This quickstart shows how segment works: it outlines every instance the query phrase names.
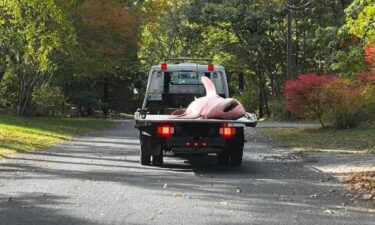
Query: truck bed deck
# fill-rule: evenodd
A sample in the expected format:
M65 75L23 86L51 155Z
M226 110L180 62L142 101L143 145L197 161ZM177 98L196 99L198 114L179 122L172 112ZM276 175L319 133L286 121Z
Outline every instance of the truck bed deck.
M138 118L134 119L139 122L154 122L159 123L166 122L193 123L238 123L247 124L256 123L256 120L243 117L236 120L230 120L210 119L191 119L177 118L171 115L147 115L145 119Z

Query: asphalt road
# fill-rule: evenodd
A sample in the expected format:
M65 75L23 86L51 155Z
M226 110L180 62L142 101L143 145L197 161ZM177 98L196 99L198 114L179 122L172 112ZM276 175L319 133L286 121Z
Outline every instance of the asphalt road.
M367 211L365 202L355 201L343 196L346 192L339 183L327 175L315 170L310 169L311 162L306 161L273 144L251 128L247 128L246 136L247 140L243 166L239 168L219 168L214 157L199 159L183 159L167 157L163 168L141 166L138 162L139 144L133 122L122 122L118 128L104 132L82 137L51 149L25 154L16 158L4 160L0 165L0 225L25 224L29 225L36 224L76 224L83 225L106 224L209 224L213 225L226 224L336 224L340 225L351 224L375 225L375 215Z

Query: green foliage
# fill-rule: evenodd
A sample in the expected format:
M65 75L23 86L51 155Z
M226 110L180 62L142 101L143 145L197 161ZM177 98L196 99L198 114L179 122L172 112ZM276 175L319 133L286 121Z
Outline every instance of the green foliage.
M279 102L271 99L281 99L287 64L286 42L287 12L284 5L301 5L301 0L272 0L268 1L256 0L249 1L237 0L226 1L208 0L152 0L148 1L114 0L8 0L0 2L0 53L0 107L15 109L21 114L25 114L30 105L30 100L34 90L40 91L39 87L44 85L60 87L68 102L75 104L88 114L94 109L104 108L119 111L133 110L135 101L131 93L133 76L142 68L147 71L151 65L158 64L165 57L213 57L214 63L223 65L229 74L237 74L242 71L246 78L245 93L239 97L249 111L256 111L260 114L280 114L281 108ZM354 80L358 72L368 70L368 66L363 60L363 45L374 41L374 20L375 8L372 0L354 0L336 1L314 0L305 11L292 13L292 76L302 73L317 73L336 74Z
M247 89L241 94L243 95L239 95L235 96L243 105L245 108L247 112L255 112L258 106L258 99L256 98L257 94L256 90L252 89Z
M12 70L7 70L0 81L0 108L3 108L10 112L12 112L17 109L16 108L16 104L18 100L18 81L17 77L15 77Z
M64 52L64 48L73 41L73 30L64 14L55 4L53 0L39 1L35 0L25 1L8 0L0 3L0 32L2 36L0 39L0 47L4 53L1 56L1 61L5 62L5 71L11 76L18 80L17 87L19 91L18 96L18 114L25 114L32 93L34 88L46 82L53 73L56 66L53 61L53 55L59 52Z
M94 109L98 108L100 106L99 97L98 93L94 91L82 91L76 96L74 100L75 102L79 107L81 112L80 114L83 115L90 115L92 114Z
M47 116L52 115L59 114L61 115L63 107L64 101L64 95L60 87L50 87L46 85L44 85L39 87L33 92L32 97L32 102L35 107L35 114L38 115Z
M361 100L360 104L363 105L364 109L364 113L366 114L366 118L370 121L375 121L375 85L373 84L364 84L361 91Z
M269 105L271 113L271 118L275 120L286 120L286 111L285 104L286 106L285 100L281 99L283 100L274 100L270 101Z
M375 42L375 5L373 0L354 0L350 6L345 10L347 17L346 19L349 32L354 35L362 39L367 43Z

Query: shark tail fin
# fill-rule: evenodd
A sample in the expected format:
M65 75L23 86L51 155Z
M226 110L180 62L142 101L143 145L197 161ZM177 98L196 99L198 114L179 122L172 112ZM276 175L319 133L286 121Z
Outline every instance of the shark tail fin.
M211 79L205 76L202 76L201 79L204 86L206 90L207 95L217 95L216 89L215 86L211 80Z

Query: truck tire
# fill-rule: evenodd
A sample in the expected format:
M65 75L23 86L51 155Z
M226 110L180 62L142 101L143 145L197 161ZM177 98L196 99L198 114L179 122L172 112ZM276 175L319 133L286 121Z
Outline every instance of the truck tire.
M144 138L141 132L139 133L140 145L140 161L141 165L150 165L151 163L151 156L146 149L146 145L147 139Z
M230 158L229 154L225 153L218 153L217 155L218 165L221 166L225 166L229 165Z
M152 159L153 165L158 166L162 166L163 164L163 155L162 153L159 155L153 155Z
M236 151L233 152L231 156L231 165L234 166L240 166L242 164L243 152L243 147L237 147Z
M242 157L244 156L237 154L233 155L231 157L231 165L234 166L240 166L242 163Z
M148 155L144 153L146 152L142 149L142 145L141 147L140 156L140 161L141 165L150 165L151 163L151 155Z

